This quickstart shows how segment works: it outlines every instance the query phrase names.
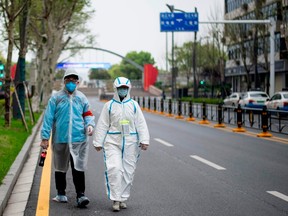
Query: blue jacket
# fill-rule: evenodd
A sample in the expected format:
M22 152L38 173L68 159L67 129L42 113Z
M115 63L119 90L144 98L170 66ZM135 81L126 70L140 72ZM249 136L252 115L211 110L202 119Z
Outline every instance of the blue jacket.
M41 133L41 139L49 139L52 129L53 131L53 143L69 143L82 142L86 140L86 128L90 125L95 127L94 116L89 109L89 104L88 100L84 94L76 89L70 96L67 91L68 90L62 89L50 97L45 113Z

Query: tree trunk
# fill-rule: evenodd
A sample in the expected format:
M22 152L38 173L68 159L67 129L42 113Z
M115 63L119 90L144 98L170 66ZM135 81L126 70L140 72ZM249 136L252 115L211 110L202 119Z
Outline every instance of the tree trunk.
M21 119L22 118L20 108L25 116L25 89L23 83L25 80L25 56L24 58L19 55L15 77L14 81L15 89L17 92L19 98L20 106L22 107L19 107L19 105L16 99L16 95L14 93L13 96L12 106L13 108L13 118L17 119Z
M11 105L10 107L11 101L11 94L10 90L11 82L10 73L10 69L11 65L13 48L14 36L13 29L14 31L14 20L9 20L8 29L8 51L6 64L5 73L6 73L5 76L5 127L10 127L11 123Z
M20 108L21 108L23 112L25 116L25 92L24 83L26 79L25 78L25 61L27 46L27 36L28 18L30 3L29 1L28 1L24 3L22 12L20 16L19 22L20 38L20 46L19 55L16 72L14 83L15 83L15 91L17 91L21 107L18 104L15 97L15 93L13 96L13 117L17 119L21 119L21 115Z

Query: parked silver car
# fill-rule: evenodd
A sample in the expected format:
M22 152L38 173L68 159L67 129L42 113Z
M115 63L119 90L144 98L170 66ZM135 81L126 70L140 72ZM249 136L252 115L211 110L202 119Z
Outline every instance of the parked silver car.
M240 100L239 103L241 107L258 108L262 108L265 106L265 102L269 100L269 97L267 93L262 91L247 91Z
M283 110L288 111L288 91L279 91L281 92L276 92L266 103L267 108L270 109Z
M239 92L235 92L225 98L223 102L224 102L224 105L230 106L237 107L240 99L243 95L243 93Z

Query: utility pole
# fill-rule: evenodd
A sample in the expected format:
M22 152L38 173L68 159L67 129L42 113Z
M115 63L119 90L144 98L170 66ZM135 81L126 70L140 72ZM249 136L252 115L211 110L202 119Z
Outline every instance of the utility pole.
M196 54L197 38L197 33L195 30L194 34L194 38L193 55L193 94L194 98L197 98L198 96L198 88L196 76ZM197 9L195 6L195 13L197 13ZM201 43L200 46L201 48Z
M172 86L171 92L172 94L172 98L175 98L176 94L175 95L176 87L176 72L175 68L174 53L174 33L172 30L172 84L171 82Z
M168 34L166 31L166 73L168 70Z
M174 98L177 96L176 91L176 81L178 70L178 69L176 66L175 68L174 51L174 31L172 31L172 48L171 52L172 62L172 68L171 87L171 97ZM174 5L172 5L166 4L166 5L169 9L171 13L174 13L174 11L178 11L184 13L185 13L185 11L178 9L175 8Z

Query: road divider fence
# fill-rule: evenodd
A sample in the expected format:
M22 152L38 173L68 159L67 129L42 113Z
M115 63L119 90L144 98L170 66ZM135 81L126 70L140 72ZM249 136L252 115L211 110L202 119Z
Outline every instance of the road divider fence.
M164 100L162 97L133 97L144 111L152 112L170 117L175 117L177 119L184 119L187 121L195 121L199 120L199 124L209 124L209 121L215 122L214 127L225 127L225 124L234 125L238 126L234 129L234 132L245 132L246 129L251 128L261 130L263 131L258 136L270 136L269 132L273 132L285 134L288 134L288 112L277 113L277 110L268 110L264 105L264 108L252 108L237 106L239 107L226 106L221 103L219 104L208 104L204 101L201 103L196 103L189 101L173 100L170 98Z

